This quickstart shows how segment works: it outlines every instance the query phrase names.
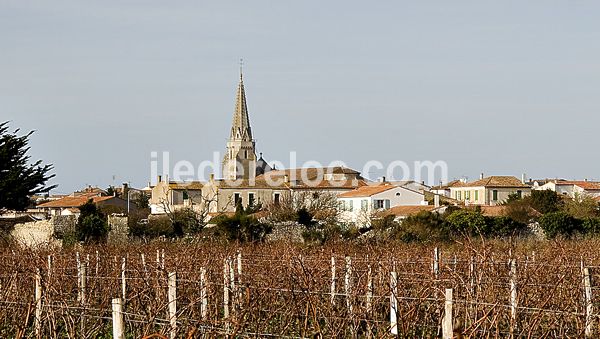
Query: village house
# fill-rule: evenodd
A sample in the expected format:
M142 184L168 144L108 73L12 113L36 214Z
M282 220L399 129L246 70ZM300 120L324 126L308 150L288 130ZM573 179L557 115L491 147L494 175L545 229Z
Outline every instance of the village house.
M479 180L469 183L461 182L450 187L450 194L452 198L467 205L496 205L500 204L508 199L509 195L514 194L523 197L531 194L531 187L525 184L520 180L513 176L497 176L483 177L483 173Z
M156 185L151 187L151 194L149 204L152 214L162 214L175 211L184 208L191 208L197 210L202 208L204 201L202 194L203 184L197 181L185 182L177 182L169 181L167 177L164 181L162 176L158 176Z
M543 183L537 181L533 188L536 190L551 190L560 195L564 195L573 198L588 196L595 197L600 197L600 182L586 181L588 180L578 181L570 181L562 179L556 179L554 180L548 180Z
M355 223L361 226L369 226L372 216L376 213L398 206L418 206L427 205L423 193L411 190L405 187L394 185L390 183L380 183L376 184L363 186L348 192L342 193L338 195L339 206L342 212L340 217L344 222Z
M69 196L56 200L43 203L37 206L37 208L42 210L50 217L54 216L75 215L79 215L79 207L91 200L95 204L100 208L109 208L115 211L127 211L127 201L115 196L104 196L95 194L91 196L82 194L75 196Z
M464 182L465 181L458 180L454 180L442 185L442 181L438 186L435 186L431 187L430 192L434 194L449 198L451 198L451 187L457 186L463 184Z

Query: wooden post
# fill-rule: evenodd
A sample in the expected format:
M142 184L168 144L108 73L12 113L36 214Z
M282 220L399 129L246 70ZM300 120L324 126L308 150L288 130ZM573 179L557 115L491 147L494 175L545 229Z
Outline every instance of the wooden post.
M126 261L125 257L122 258L121 267L121 274L122 300L124 304L126 300L126 270L125 272L126 266Z
M176 272L170 272L168 275L168 304L169 302L168 308L170 324L170 339L176 338L177 330L177 305L176 298L177 300L176 276Z
M81 292L81 296L80 303L85 306L86 300L86 295L87 275L87 268L84 264L81 268L80 285Z
M202 267L200 270L200 287L201 309L201 316L202 320L205 320L207 316L208 306L207 284L206 277L206 268Z
M445 309L444 316L442 322L442 337L445 339L453 339L453 320L452 316L453 308L453 289L445 289Z
M434 248L433 267L433 273L437 279L439 272L439 260L440 258L438 246Z
M589 338L593 336L593 311L592 294L592 290L590 270L587 266L583 270L583 282L585 293L585 308L586 320L585 333L585 337Z
M122 302L120 298L113 298L112 301L112 311L113 333L113 339L125 339L124 332L124 322L123 317Z
M77 278L77 283L78 289L77 300L80 304L82 300L82 291L81 280L82 282L81 275L81 267L80 256L79 252L76 252L76 258Z
M38 268L35 275L35 332L36 338L41 338L41 332L42 322L41 318L42 314L42 297L41 276L40 269Z
M96 260L95 271L95 275L98 276L99 270L99 253L100 252L96 251Z
M241 252L238 251L237 256L237 273L238 277L237 282L237 299L238 307L242 308L241 307L243 300L242 279L242 256Z
M390 297L390 332L394 335L398 335L397 318L398 303L397 292L398 292L397 285L397 272L390 272L390 288L391 292Z
M164 270L165 268L165 251L163 248L161 251L161 269Z
M331 259L331 285L330 289L331 299L331 305L335 305L336 282L336 265L334 256L332 256Z
M226 323L226 330L228 333L229 329L229 266L228 259L226 258L224 259L223 278L223 316Z
M512 258L514 259L510 259L510 302L511 308L510 306L511 312L511 329L510 327L511 336L516 328L517 312L517 276L516 259Z
M367 313L370 313L372 310L373 289L373 284L372 269L370 264L368 265L367 282L367 288L366 303L366 307Z
M236 315L235 314L237 303L236 297L237 293L235 279L235 263L231 257L230 257L228 262L229 270L230 278L229 276L230 288L230 292L231 306L232 315Z
M346 304L349 312L351 315L353 310L352 303L352 295L351 297L352 289L352 261L351 257L347 256L345 258L345 272L344 287L346 298Z
M53 259L52 255L48 255L47 258L47 272L48 284L50 279L52 270L52 263Z
M141 260L144 273L144 277L147 278L147 269L146 264L145 257L144 253L141 253Z

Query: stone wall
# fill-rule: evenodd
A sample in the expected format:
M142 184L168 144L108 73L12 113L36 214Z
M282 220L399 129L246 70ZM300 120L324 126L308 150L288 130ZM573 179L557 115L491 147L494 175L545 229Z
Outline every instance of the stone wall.
M108 223L110 229L108 235L108 242L111 243L127 242L129 233L128 221L128 217L121 214L113 214L108 216Z
M55 237L62 238L65 234L74 232L77 223L77 219L75 215L58 215L53 217L49 220L53 225L53 229Z
M302 234L307 228L303 225L299 224L296 222L281 222L273 225L272 233L268 234L266 238L267 241L287 241L296 243L300 243L304 242Z
M14 241L18 244L25 247L61 247L61 241L55 237L55 219L53 218L49 220L38 221L16 224L11 234Z

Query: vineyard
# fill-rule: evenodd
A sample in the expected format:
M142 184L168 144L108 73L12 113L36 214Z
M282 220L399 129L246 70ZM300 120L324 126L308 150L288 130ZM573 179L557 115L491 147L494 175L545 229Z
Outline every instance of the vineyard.
M366 245L338 244L321 247L304 247L282 243L250 245L163 243L114 247L89 247L58 251L33 251L7 247L0 251L0 337L58 338L71 337L99 338L122 337L188 338L221 336L240 337L451 337L508 337L594 337L597 333L595 274L600 263L598 241L560 241L519 244L515 247L499 242L454 244L439 247L396 244L374 246Z

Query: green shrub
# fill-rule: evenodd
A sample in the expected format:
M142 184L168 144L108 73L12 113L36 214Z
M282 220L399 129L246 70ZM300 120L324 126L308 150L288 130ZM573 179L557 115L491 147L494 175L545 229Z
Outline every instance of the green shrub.
M451 213L446 218L451 233L457 235L485 235L489 233L488 225L485 218L480 211L476 210L475 211L471 210L462 209Z
M544 231L548 238L553 238L560 235L562 236L569 237L577 232L582 231L581 226L581 222L577 219L566 213L561 211L544 214L539 220L540 226Z
M587 234L587 235L596 236L600 235L600 218L587 218L583 220L582 224L582 228L583 232Z
M417 214L410 216L401 221L390 228L390 236L391 238L405 242L418 242L443 241L447 241L449 238L449 234L447 226L442 218L439 214L426 211L422 211Z

